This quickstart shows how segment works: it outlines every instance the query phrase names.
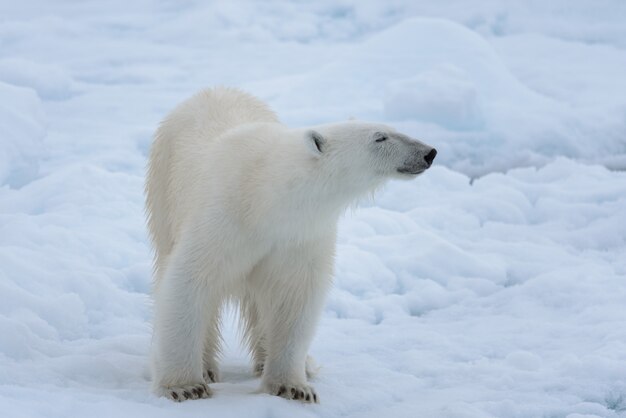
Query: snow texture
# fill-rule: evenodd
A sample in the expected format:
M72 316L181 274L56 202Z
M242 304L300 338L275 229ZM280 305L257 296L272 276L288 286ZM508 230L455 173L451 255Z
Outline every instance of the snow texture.
M618 0L574 0L501 2L497 0L288 2L113 1L87 2L30 0L0 4L0 412L5 417L175 417L565 417L626 417L626 52L626 3ZM414 182L394 182L341 221L335 282L311 353L323 367L314 382L322 404L305 405L254 392L260 384L239 344L233 318L225 320L226 343L220 383L213 385L214 398L176 404L150 394L147 356L151 340L151 256L143 213L143 176L152 133L167 111L199 88L219 84L239 86L267 100L287 125L301 126L354 118L384 122L438 147L436 166Z

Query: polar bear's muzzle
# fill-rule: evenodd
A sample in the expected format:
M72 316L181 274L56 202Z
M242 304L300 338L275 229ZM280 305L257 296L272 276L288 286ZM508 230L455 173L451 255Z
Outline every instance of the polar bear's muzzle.
M432 164L437 154L437 149L429 147L425 147L424 146L425 150L420 150L413 154L412 158L405 162L402 167L398 168L398 172L405 174L417 175L428 169Z

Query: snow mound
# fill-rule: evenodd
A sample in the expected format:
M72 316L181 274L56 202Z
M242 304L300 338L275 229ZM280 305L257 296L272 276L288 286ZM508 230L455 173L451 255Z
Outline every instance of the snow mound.
M265 97L272 97L272 103L289 122L298 125L313 122L326 122L344 118L372 119L387 122L419 138L426 138L442 150L439 162L474 177L512 167L531 165L539 166L560 155L587 161L601 161L607 155L613 155L613 166L620 166L620 161L626 162L626 151L618 133L624 129L623 110L626 102L613 103L609 111L613 118L603 117L586 106L572 107L571 103L530 88L516 77L498 55L488 40L466 27L448 20L410 17L358 43L343 47L329 62L320 62L317 68L301 75L250 84L251 88ZM600 116L603 123L599 131L597 120Z
M37 63L22 59L16 58L9 59L0 59L0 81L18 86L29 87L36 91L40 98L51 100L57 100L66 99L72 95L72 80L60 66Z
M391 82L388 87L388 91L385 97L385 118L392 121L403 120L416 120L428 123L433 123L448 129L457 130L473 130L480 129L484 124L476 86L467 76L465 72L457 67L450 65L444 65L443 67L425 71L411 78Z
M45 134L45 120L41 103L36 94L30 89L21 88L0 82L0 133L0 186L7 184L11 187L20 187L37 177L39 166L39 160L44 154L42 145Z

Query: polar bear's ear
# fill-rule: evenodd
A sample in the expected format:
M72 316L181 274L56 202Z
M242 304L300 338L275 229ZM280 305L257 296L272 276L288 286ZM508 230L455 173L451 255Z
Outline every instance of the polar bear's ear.
M305 141L309 150L315 154L315 155L319 155L323 153L326 144L326 140L319 132L312 130L308 130L305 135Z

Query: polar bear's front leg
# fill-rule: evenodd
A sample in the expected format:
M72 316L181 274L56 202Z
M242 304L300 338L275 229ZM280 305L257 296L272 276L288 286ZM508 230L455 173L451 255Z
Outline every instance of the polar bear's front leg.
M318 397L314 389L306 382L306 363L308 348L313 337L330 281L334 250L334 238L293 248L276 250L263 262L263 270L268 273L255 278L264 284L263 289L257 300L260 317L266 331L267 354L264 365L262 386L265 391L274 395L306 402L318 402Z
M191 268L193 261L188 259L189 252L175 250L162 277L157 284L155 290L155 313L153 351L153 389L157 395L166 397L176 401L211 397L211 392L203 377L203 352L206 332L209 325L211 309L211 297L206 280Z

